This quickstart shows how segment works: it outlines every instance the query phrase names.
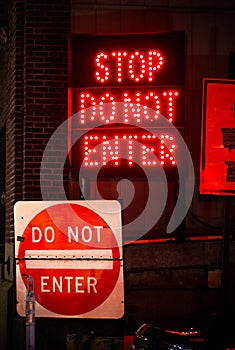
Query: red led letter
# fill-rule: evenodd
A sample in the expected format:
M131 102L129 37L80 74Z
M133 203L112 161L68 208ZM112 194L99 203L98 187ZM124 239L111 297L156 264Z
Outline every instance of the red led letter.
M112 140L103 141L103 145L102 160L102 164L105 165L106 165L107 162L112 160L114 165L117 166L119 165L119 145L118 136L115 136L115 140L112 139Z
M116 58L116 73L117 71L116 81L119 83L121 83L123 79L123 62L122 58L127 56L127 52L123 51L114 51L113 53L112 51L112 56Z
M167 113L167 117L170 122L173 122L174 116L174 100L179 94L179 92L177 91L169 91L167 92L163 92L163 97L164 95L167 99L168 104Z
M89 92L85 93L87 92L80 94L79 96L80 102L79 100L80 110L80 122L81 124L85 124L85 116L87 120L89 117L91 122L92 121L95 119L96 113L96 104L94 96L92 96ZM87 110L88 107L92 107L91 109Z
M156 166L157 163L156 160L153 160L151 159L155 151L156 150L152 147L148 147L144 145L142 145L142 164L145 166ZM153 138L153 137L154 136L150 137Z
M116 114L116 105L114 96L108 93L106 93L106 94L100 97L99 106L99 111L100 119L105 122L108 123L111 121L114 121ZM105 103L109 103L109 107L105 106L105 109L104 106ZM111 112L110 109L110 102L111 104Z
M137 123L141 123L141 115L140 111L141 111L140 107L141 103L141 98L140 100L141 94L138 92L136 92L135 97L135 101L128 96L130 95L126 92L123 93L124 111L124 121L125 123L129 123L130 121L129 122L130 117L134 117L134 119Z
M129 135L128 138L128 162L129 166L132 166L133 164L133 146L132 135Z
M161 104L158 95L157 95L152 91L145 95L145 100L148 101L148 106L150 109L152 104L153 106L153 110L157 111L155 112L157 113L153 116L155 120L156 119L157 119L161 109ZM145 118L148 119L151 117L148 115L147 108L145 109L144 107L144 110ZM146 104L145 102L144 105Z
M102 52L96 55L95 62L96 67L100 70L96 70L95 73L95 78L97 82L102 83L106 82L109 80L110 76L110 71L109 66L105 65L104 62L105 61L108 59L108 55L105 53Z
M155 72L160 69L163 64L163 58L159 52L155 50L152 50L148 52L148 79L151 83L153 81L154 77L154 72Z
M131 55L131 57L128 62L128 71L131 79L134 80L136 81L134 82L138 82L144 77L146 69L144 57L140 52L136 51L135 53ZM137 61L137 63L134 62Z
M175 165L175 161L173 155L172 155L175 149L175 145L173 142L173 137L168 135L161 135L161 139L160 144L161 142L160 150L161 148L160 155L160 162L163 167L166 163L166 161L172 165ZM170 140L172 143L170 147L171 148L167 148L165 144L165 139Z
M85 136L84 147L84 156L85 154L84 161L84 165L87 167L96 167L100 165L99 159L97 158L100 158L95 148L95 145L99 140L99 136L95 136L89 135L91 136ZM95 140L95 144L94 143Z

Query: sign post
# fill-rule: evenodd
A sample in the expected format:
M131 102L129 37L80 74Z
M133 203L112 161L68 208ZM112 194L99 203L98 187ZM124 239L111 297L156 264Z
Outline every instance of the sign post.
M24 276L27 278L26 291L26 312L25 310L26 318L26 349L29 350L34 350L35 348L35 306L34 285L34 281L32 277L30 276Z
M24 292L26 283L25 275L31 275L34 281L35 305L35 317L115 318L121 318L124 312L123 267L121 224L121 207L118 201L113 200L107 201L88 201L37 202L17 202L15 206L15 242L17 290L17 310L20 316L25 316L25 296Z

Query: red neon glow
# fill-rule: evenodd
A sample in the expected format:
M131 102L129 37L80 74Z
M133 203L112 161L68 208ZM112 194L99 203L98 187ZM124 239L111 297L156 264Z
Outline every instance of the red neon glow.
M154 134L154 130L158 125L162 116L178 127L184 127L184 104L183 71L180 65L183 60L179 60L179 55L176 49L176 57L171 55L162 42L158 48L156 42L150 41L149 46L143 48L141 41L136 44L125 42L124 46L110 46L111 42L106 46L102 40L101 45L97 43L88 50L88 65L81 71L82 67L77 66L77 73L80 80L75 82L72 99L73 115L78 112L78 119L74 118L71 127L74 132L78 129L88 130L85 138L79 142L79 160L83 154L82 162L87 168L114 167L122 167L124 164L135 170L135 164L145 167L168 166L175 166L174 153L176 149L176 142L171 135L164 134L159 137ZM153 134L143 131L145 126L151 127ZM175 67L180 68L178 72Z
M160 69L163 64L163 58L161 55L161 53L155 50L148 52L148 79L150 82L153 81L154 77L154 72L155 72Z
M94 75L96 82L102 84L107 83L111 79L112 79L119 84L129 80L133 81L137 84L143 80L150 82L154 81L156 72L161 69L164 62L164 58L160 52L154 49L147 52L142 52L137 50L133 53L129 53L125 51L100 52L96 54L95 59L95 65L96 69Z
M167 100L168 107L168 111L167 116L168 114L168 119L171 123L173 121L174 117L174 100L179 94L179 92L177 91L165 91L164 93L163 91L163 96L165 96Z
M235 80L217 79L213 79L205 78L203 82L203 117L202 126L203 124L202 145L200 171L200 193L203 194L230 195L234 196L235 190L235 179L234 174L235 166L235 151L234 147L235 143L235 122L234 115L235 107L234 103L235 89Z
M135 53L131 55L131 57L128 62L128 72L131 79L138 83L144 77L146 70L145 60L143 54L140 54L137 50Z
M83 94L85 93L80 94L80 102L81 120L82 125L84 122L85 109L86 109L88 105L88 100L89 102L89 106L92 106L92 112L90 118L92 120L94 120L96 116L96 104L95 99L91 94L87 92L87 93Z
M161 156L160 157L161 161L161 165L165 165L166 161L169 160L170 162L170 164L175 165L175 161L172 155L175 149L175 144L173 143L171 144L171 148L166 150L165 143L165 139L168 139L173 142L173 137L168 135L161 135L161 147L160 145L161 150L160 152Z
M157 93L153 90L143 92L141 90L133 92L124 91L117 96L114 92L109 91L103 92L103 94L99 96L92 94L88 91L79 94L78 99L78 108L80 111L80 117L79 124L84 125L93 121L99 121L107 124L111 121L127 124L133 122L140 124L148 120L158 120L159 114L163 114L170 122L174 122L175 110L175 100L179 95L179 91L172 90L168 91L163 91L161 94ZM116 108L116 102L124 102L124 112L120 115ZM104 103L111 103L112 105L109 111L106 108L104 112ZM156 114L148 115L147 107L156 112ZM89 111L85 110L89 107ZM141 108L142 106L146 108Z
M108 57L108 55L102 52L96 56L96 60L95 61L97 68L101 68L95 72L95 77L98 82L103 83L109 80L110 70L109 66L108 66L104 64Z
M99 107L99 113L101 120L105 122L105 123L109 123L109 122L114 120L116 115L116 109L115 100L114 96L113 96L108 93L105 94L105 95L100 98ZM107 109L104 113L103 104L105 103L109 103L112 102L112 108L111 106L110 116L107 112Z
M125 51L113 51L111 55L115 58L116 70L116 81L119 83L121 83L123 79L123 57L125 57L127 56L127 52Z
M126 159L129 166L133 166L135 162L145 167L155 167L161 164L161 166L170 165L175 165L174 152L176 148L173 136L162 134L159 140L155 134L135 134L137 133L129 134L114 134L111 139L109 134L105 135L96 133L98 134L92 134L84 137L82 149L83 149L85 167L99 167L107 165L109 161L115 166L120 166L120 159ZM166 139L168 145L170 140L170 147L166 147ZM96 148L100 145L99 152ZM156 159L157 156L158 162Z
M155 118L156 120L161 111L161 104L159 98L159 96L154 92L150 92L150 93L145 95L144 97L147 102L151 101L152 98L154 105L153 103L153 108L156 112L156 114ZM147 108L144 112L146 120L147 119L148 119L151 117L148 115ZM146 105L146 101L144 105L145 107Z

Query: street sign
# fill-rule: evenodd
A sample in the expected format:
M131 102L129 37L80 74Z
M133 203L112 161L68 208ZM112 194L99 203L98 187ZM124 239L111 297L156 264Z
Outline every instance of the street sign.
M17 202L14 207L15 235L16 280L17 292L17 311L21 316L25 316L25 289L27 276L31 276L34 280L35 304L35 315L41 317L112 318L116 319L123 316L124 308L122 237L121 226L121 208L119 202L114 200L105 201L79 201Z
M213 79L205 78L203 81L203 94L202 127L202 141L200 175L200 193L203 194L230 195L234 195L235 191L235 80L223 79Z

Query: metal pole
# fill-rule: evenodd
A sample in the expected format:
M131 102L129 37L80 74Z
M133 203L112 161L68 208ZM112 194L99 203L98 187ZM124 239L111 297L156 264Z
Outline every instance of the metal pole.
M223 305L223 309L225 320L227 320L230 309L230 235L231 231L230 204L230 198L229 196L224 198L224 216L223 229L222 252L222 291L223 301L222 299Z
M32 277L27 275L28 276L24 276L27 278L26 289L26 350L34 350L35 348L35 304L34 285L34 281Z

